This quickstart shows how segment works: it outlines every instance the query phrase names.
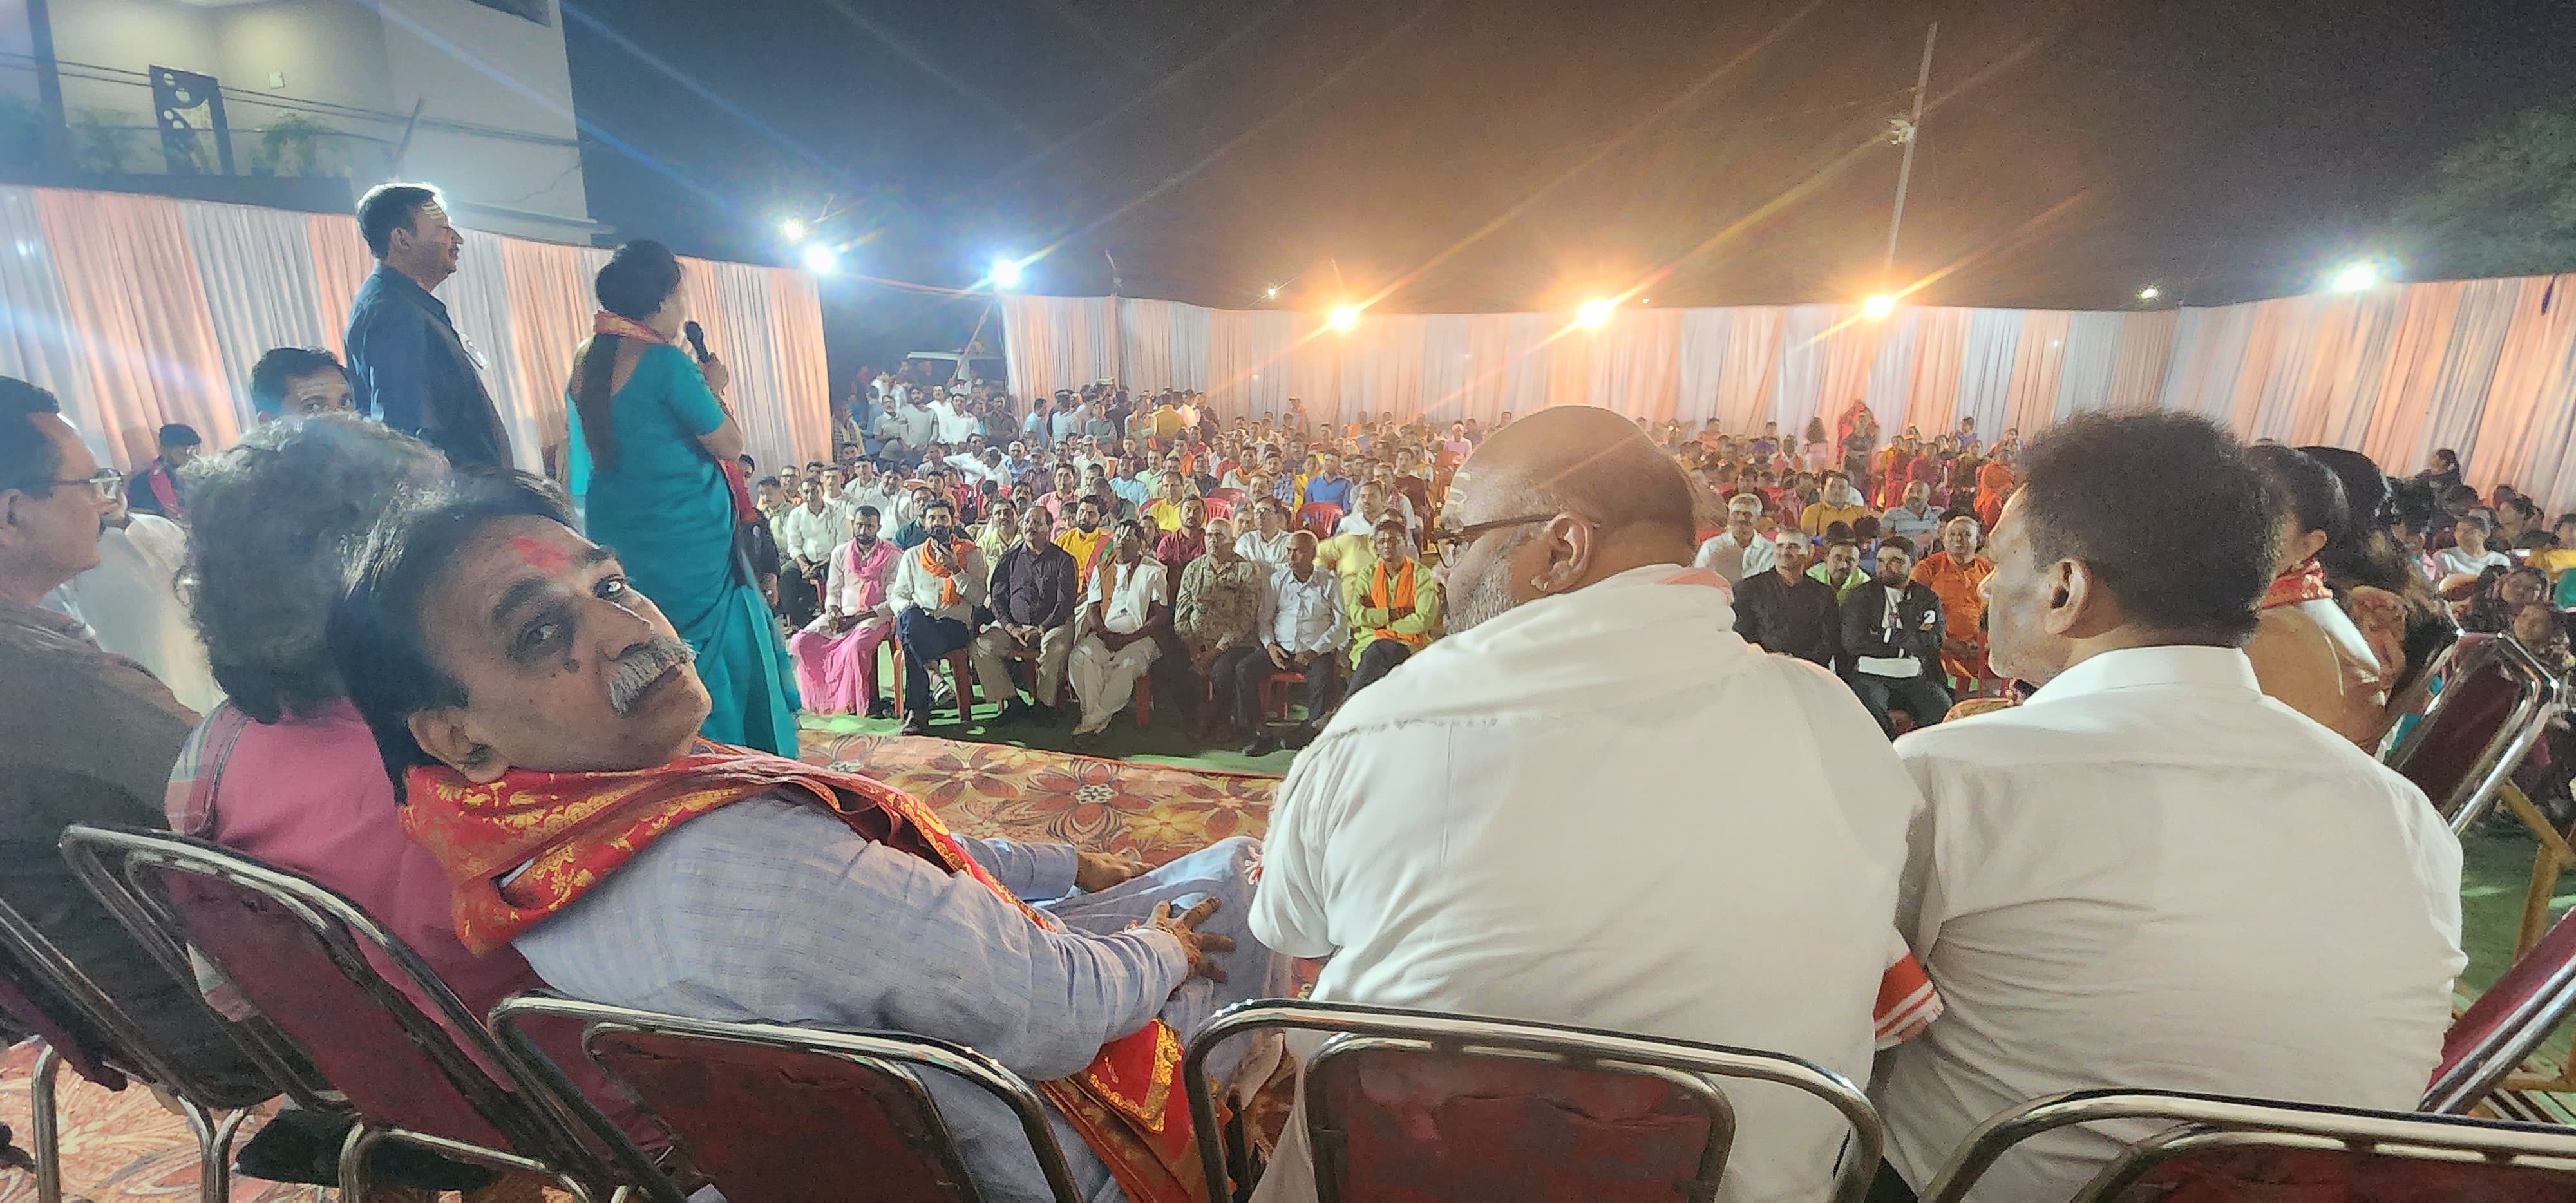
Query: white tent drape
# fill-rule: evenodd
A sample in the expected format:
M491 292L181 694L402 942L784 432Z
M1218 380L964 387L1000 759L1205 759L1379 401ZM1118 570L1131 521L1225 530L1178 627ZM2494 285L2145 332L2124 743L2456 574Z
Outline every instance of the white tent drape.
M2248 437L2355 447L2397 472L2417 469L2436 446L2459 449L2472 483L2511 482L2557 511L2576 505L2576 301L2567 275L2390 286L2356 294L2297 296L2230 306L2136 313L1906 307L1876 321L1845 305L1620 310L1602 328L1576 328L1565 314L1364 315L1351 331L1329 331L1314 314L1212 310L1172 302L1017 296L1004 299L1010 381L1022 396L1111 378L1136 388L1204 389L1219 415L1278 413L1294 397L1317 419L1345 422L1389 411L1443 422L1580 402L1647 419L1718 420L1729 431L1755 430L1766 420L1799 432L1812 415L1830 419L1858 397L1891 429L1950 430L1967 417L1988 437L2014 427L2027 435L2063 417L2106 409L2168 408L2203 414Z

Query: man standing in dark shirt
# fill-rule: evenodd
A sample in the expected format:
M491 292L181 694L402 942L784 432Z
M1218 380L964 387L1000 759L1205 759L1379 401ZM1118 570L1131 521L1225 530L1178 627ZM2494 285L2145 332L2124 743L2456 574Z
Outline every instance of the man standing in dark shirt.
M1052 723L1074 640L1072 622L1078 604L1077 567L1072 555L1054 543L1054 517L1042 506L1029 506L1021 515L1020 539L1000 554L991 573L988 603L995 621L974 639L971 658L986 697L1005 699L1000 721L1010 722L1033 716ZM1008 672L1008 660L1032 653L1037 657L1033 708L1021 701Z
M1886 732L1895 734L1889 711L1892 705L1907 710L1917 728L1936 724L1947 713L1952 703L1939 669L1945 626L1941 600L1928 586L1910 581L1915 551L1909 540L1891 536L1879 546L1874 579L1853 588L1841 603L1844 677Z
M1735 631L1749 642L1770 652L1795 656L1831 670L1839 650L1841 618L1833 588L1807 575L1813 552L1807 538L1785 530L1774 548L1775 568L1745 577L1735 588Z
M166 424L157 431L158 457L128 480L126 487L128 508L136 512L154 514L184 523L187 518L185 492L176 475L198 455L203 440L195 429L185 424Z
M481 379L478 362L455 329L446 305L430 292L457 271L463 239L450 223L436 191L421 185L385 184L370 190L357 209L361 231L379 264L355 295L345 342L357 408L395 429L414 434L444 452L453 465L511 466L511 451L497 407Z

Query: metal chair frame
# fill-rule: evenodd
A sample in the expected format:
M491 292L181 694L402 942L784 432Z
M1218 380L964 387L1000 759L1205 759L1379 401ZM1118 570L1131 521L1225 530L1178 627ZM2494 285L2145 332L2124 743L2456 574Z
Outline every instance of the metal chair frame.
M2425 695L2420 705L2409 708L2416 721L2388 743L2379 756L2383 763L2401 772L2422 749L2448 704L2459 695L2454 687L2431 692L2431 683L2484 669L2490 660L2499 657L2518 686L2519 697L2502 728L2494 734L2472 763L2463 780L2443 797L2432 800L2456 835L2484 815L2541 734L2548 720L2564 703L2562 682L2515 641L2503 636L2464 636L2441 653L2412 689Z
M1336 1002L1256 1000L1235 1005L1215 1015L1189 1042L1181 1070L1203 1165L1207 1168L1213 1200L1231 1198L1215 1105L1203 1068L1211 1050L1227 1039L1262 1030L1320 1032L1335 1038L1305 1068L1307 1074L1339 1053L1332 1044L1351 1044L1350 1051L1396 1047L1540 1060L1568 1066L1698 1084L1690 1092L1705 1104L1713 1097L1720 1109L1713 1116L1712 1149L1703 1156L1700 1200L1713 1194L1732 1144L1733 1112L1720 1089L1692 1075L1765 1081L1800 1089L1833 1107L1850 1124L1852 1137L1835 1172L1833 1203L1860 1203L1879 1167L1884 1134L1876 1112L1859 1089L1844 1076L1802 1059L1781 1054L1567 1026ZM1307 1096L1307 1131L1319 1158L1328 1117ZM1322 1203L1337 1203L1337 1185L1320 1166L1316 1179Z
M187 927L170 902L137 876L143 869L198 876L254 891L279 906L319 940L333 965L383 1010L474 1110L521 1151L502 1150L388 1124L360 1115L339 1156L341 1199L355 1203L366 1198L365 1159L374 1145L388 1139L486 1166L545 1174L585 1203L598 1199L599 1188L640 1189L658 1203L685 1203L654 1164L577 1092L562 1091L485 1033L480 1021L418 955L354 904L326 887L194 837L75 824L65 830L60 847L76 873L126 927L167 964L187 964ZM433 1004L446 1025L432 1020L369 960L368 948L398 968L414 989ZM207 954L229 977L245 976ZM496 1081L481 1065L499 1066L503 1076Z
M1036 1089L993 1059L970 1048L927 1037L897 1032L855 1032L774 1024L706 1020L576 1000L549 993L527 993L506 998L494 1008L488 1024L495 1035L563 1089L572 1089L562 1070L527 1033L520 1021L533 1016L582 1024L581 1046L593 1065L632 1096L638 1093L597 1057L593 1042L604 1035L635 1033L706 1042L752 1046L854 1063L905 1081L928 1115L939 1117L938 1107L914 1072L922 1067L953 1075L1002 1102L1018 1120L1057 1203L1080 1203L1081 1196ZM939 1118L943 1155L960 1171L960 1179L980 1196L962 1154ZM675 1139L685 1145L687 1134L665 1123Z
M308 1108L333 1109L337 1103L315 1090L278 1050L291 1047L258 1024L234 1023L208 1011L250 1060L270 1076L270 1088L257 1098L239 1097L192 1076L156 1048L142 1026L113 998L12 906L0 901L0 942L26 975L24 980L89 1026L109 1047L97 1051L117 1071L170 1092L197 1143L202 1203L224 1203L229 1197L230 1148L240 1127L257 1105L284 1092ZM30 1141L39 1203L58 1203L62 1199L57 1093L63 1054L49 1043L41 1049L30 1077Z
M1919 1196L1921 1203L1963 1203L1978 1180L2005 1153L2033 1137L2074 1125L2115 1120L2163 1120L2178 1125L2137 1143L2096 1174L2068 1203L2093 1203L2114 1198L2161 1165L2183 1155L2216 1147L2349 1150L2410 1159L2521 1163L2525 1157L2569 1161L2576 1170L2576 1131L2546 1126L2179 1092L2111 1089L2067 1093L2029 1101L1991 1117L1976 1128Z

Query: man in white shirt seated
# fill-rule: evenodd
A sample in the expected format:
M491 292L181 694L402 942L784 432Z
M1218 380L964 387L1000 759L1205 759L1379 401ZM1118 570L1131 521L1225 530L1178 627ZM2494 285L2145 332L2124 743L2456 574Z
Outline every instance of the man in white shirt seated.
M781 554L780 593L783 616L799 628L816 616L831 554L848 536L847 515L826 500L820 474L801 481L801 499L773 524L773 533Z
M1158 657L1158 636L1169 623L1169 575L1164 565L1144 555L1145 536L1142 524L1132 519L1117 524L1114 556L1091 573L1085 607L1078 622L1079 637L1068 663L1068 676L1080 703L1081 717L1072 737L1077 744L1093 743L1132 697L1134 686Z
M1265 570L1273 572L1288 563L1290 543L1295 533L1287 527L1286 506L1275 498L1263 497L1251 503L1255 526L1237 537L1236 547L1238 554L1264 566Z
M1290 734L1288 744L1302 748L1311 742L1338 699L1342 664L1346 661L1349 636L1340 577L1316 564L1317 542L1309 531L1293 531L1284 536L1289 549L1287 562L1271 571L1256 619L1257 646L1227 672L1221 659L1216 677L1220 700L1231 702L1238 727L1255 735L1243 754L1257 758L1279 750L1282 742L1272 734L1261 701L1262 688L1274 674L1300 676L1305 684L1307 721Z
M2101 1087L2168 1089L2402 1111L2413 1109L2439 1056L2460 968L2459 847L2418 789L2327 728L2264 696L2242 651L2274 569L2278 513L2264 481L2234 438L2197 416L2159 413L2070 420L2032 444L1992 540L1987 616L1995 671L2042 687L2020 706L1911 733L1895 745L1928 800L1927 818L1911 834L1899 924L1942 992L1948 1012L1922 1038L1891 1053L1874 1096L1888 1128L1887 1159L1918 1190L1982 1120L2028 1098ZM2152 1125L2114 1124L2056 1134L2005 1157L1975 1197L1995 1201L2065 1199Z
M955 529L953 502L935 497L922 505L923 543L900 552L887 600L894 607L896 635L905 659L903 734L924 734L932 705L930 672L950 653L970 646L975 635L974 610L986 600L989 572L977 547ZM956 699L961 725L967 721L969 701L963 694L966 682L958 682L960 694Z
M1763 653L1734 634L1728 591L1714 573L1690 568L1694 500L1679 468L1626 420L1607 410L1573 406L1545 410L1489 437L1458 473L1435 545L1449 569L1451 633L1345 704L1297 760L1278 795L1250 925L1285 955L1330 958L1312 997L1572 1024L1780 1051L1866 1081L1873 1044L1873 1005L1886 967L1906 828L1921 803L1851 691L1812 663ZM1785 1087L1728 1082L1740 1131L1724 1177L1727 1199L1823 1199L1845 1134L1831 1110ZM1311 1199L1311 1166L1294 1123L1256 1199ZM1711 732L1758 754L1708 772Z
M1737 494L1728 501L1727 529L1698 546L1694 566L1713 570L1732 587L1746 577L1769 571L1774 567L1775 543L1757 532L1756 525L1764 511L1761 499L1750 491Z

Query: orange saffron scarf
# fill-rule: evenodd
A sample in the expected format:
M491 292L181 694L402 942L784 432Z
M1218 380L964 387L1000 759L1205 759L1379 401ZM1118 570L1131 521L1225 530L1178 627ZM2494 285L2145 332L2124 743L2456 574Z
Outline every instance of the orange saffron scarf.
M932 811L905 793L869 778L700 739L690 753L668 764L645 770L591 773L512 770L490 784L476 784L444 766L412 770L401 820L406 836L433 854L454 886L454 914L460 941L482 956L576 901L658 839L694 817L770 792L822 806L861 837L918 856L951 874L967 874L1040 927L1061 931L1061 924L1021 902L970 857ZM1184 1093L1176 1080L1182 1044L1175 1030L1157 1019L1103 1047L1092 1063L1073 1077L1035 1084L1139 1203L1203 1203L1207 1192ZM524 864L525 869L503 886L497 879Z
M1372 582L1368 598L1371 609L1401 609L1411 611L1416 603L1416 572L1419 562L1409 559L1397 574L1391 586L1385 562L1381 560L1374 566ZM1407 635L1395 631L1390 627L1380 627L1371 632L1376 638L1395 640L1417 649L1428 644L1427 636L1422 634Z
M961 596L953 570L941 564L933 552L933 542L925 541L916 552L921 569L938 578L941 583L941 609L957 604ZM951 542L951 555L960 554L956 543Z

